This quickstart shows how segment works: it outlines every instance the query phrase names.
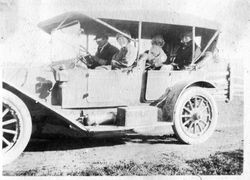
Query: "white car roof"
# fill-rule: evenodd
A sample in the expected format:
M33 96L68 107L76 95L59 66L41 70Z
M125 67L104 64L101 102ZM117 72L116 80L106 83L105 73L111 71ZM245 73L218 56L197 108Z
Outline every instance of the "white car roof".
M146 24L154 23L158 23L162 25L170 25L185 26L192 27L192 26L209 29L216 30L220 30L220 25L216 22L198 17L193 15L173 12L158 11L138 10L124 10L120 11L87 11L79 12L73 11L64 13L42 22L37 25L49 34L62 22L66 23L77 19L80 23L84 23L90 25L88 26L93 26L99 24L94 19L99 19L105 21L106 19L108 23L115 24L118 22L122 22L123 25L119 25L124 27L129 26L134 26L132 25L138 26L137 22L141 21L143 23L148 23ZM90 27L89 29L96 29Z

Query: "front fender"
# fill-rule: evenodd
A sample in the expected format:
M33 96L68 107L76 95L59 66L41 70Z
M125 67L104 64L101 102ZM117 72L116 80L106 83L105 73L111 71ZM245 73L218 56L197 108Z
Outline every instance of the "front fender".
M29 68L21 67L9 67L3 68L3 81L7 84L20 91L23 91L27 92L33 96L37 97L40 100L42 100L50 104L51 104L51 92L53 87L55 83L55 80L52 69L48 66L42 66L40 67L27 67Z

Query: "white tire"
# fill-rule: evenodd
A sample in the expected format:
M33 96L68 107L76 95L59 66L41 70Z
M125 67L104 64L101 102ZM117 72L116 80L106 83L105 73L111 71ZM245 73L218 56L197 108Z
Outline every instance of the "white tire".
M175 105L174 113L173 118L173 129L179 140L185 143L190 144L196 144L201 143L207 140L213 133L215 129L217 122L218 116L218 112L216 103L213 97L204 88L196 87L190 87L184 91L178 99Z
M29 141L31 136L32 128L31 116L27 107L22 100L11 92L4 89L2 89L2 150L3 164L7 164L14 160L23 152Z

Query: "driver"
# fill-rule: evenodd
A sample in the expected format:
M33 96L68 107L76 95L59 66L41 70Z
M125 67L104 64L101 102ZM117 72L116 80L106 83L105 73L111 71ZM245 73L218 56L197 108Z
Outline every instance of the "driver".
M102 33L97 34L94 40L95 40L98 46L97 49L95 56L91 56L90 61L88 65L89 68L93 69L99 66L107 65L111 65L111 61L113 56L119 51L118 48L117 48L109 43L108 40L108 36L106 33L102 32Z

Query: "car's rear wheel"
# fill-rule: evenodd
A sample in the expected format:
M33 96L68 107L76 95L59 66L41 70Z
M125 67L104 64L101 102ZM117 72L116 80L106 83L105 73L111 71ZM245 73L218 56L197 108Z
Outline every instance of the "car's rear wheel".
M2 92L2 146L3 164L5 164L9 163L18 157L23 151L27 145L29 141L31 134L32 130L32 126L31 117L28 109L21 99L12 93L8 91L3 89Z
M190 87L184 91L175 104L174 117L173 121L174 121L173 129L179 140L185 143L190 144L196 144L201 143L207 140L213 133L217 123L218 114L217 109L216 103L211 95L204 88L196 87Z

